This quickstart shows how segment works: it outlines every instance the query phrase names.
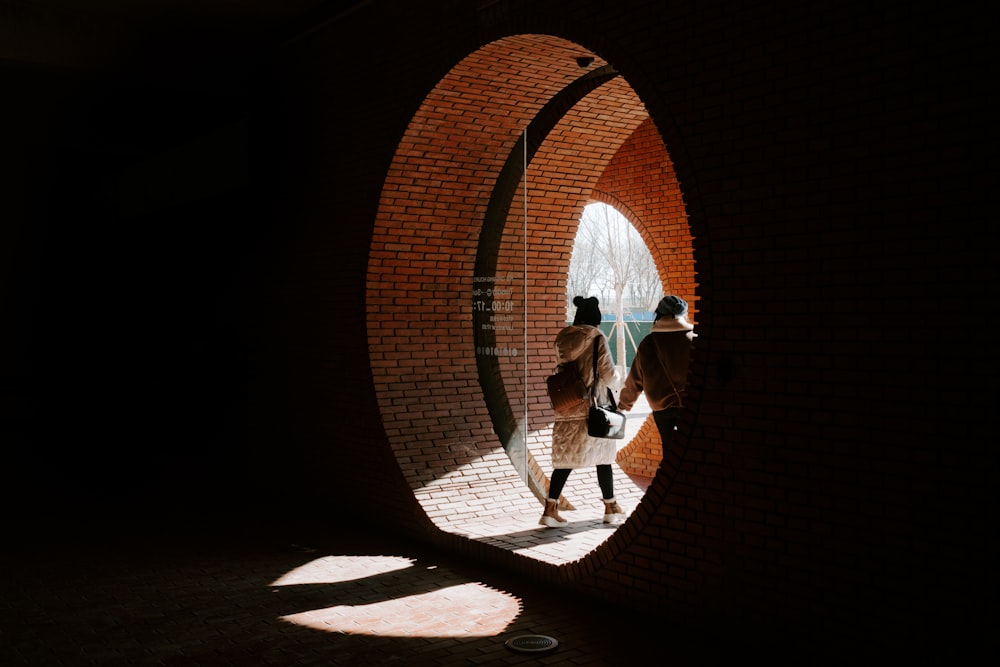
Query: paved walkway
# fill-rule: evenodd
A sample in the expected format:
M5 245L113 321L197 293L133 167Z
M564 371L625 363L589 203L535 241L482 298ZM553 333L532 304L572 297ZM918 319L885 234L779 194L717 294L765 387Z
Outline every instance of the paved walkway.
M484 572L429 549L352 531L323 544L309 541L306 530L298 542L245 537L228 538L197 536L124 540L87 545L36 547L26 545L4 555L4 576L0 590L0 664L53 666L222 665L606 665L639 664L655 657L657 665L704 664L712 649L699 646L693 661L689 636L648 625L651 620L565 596L557 590L512 579L500 572ZM557 642L545 651L524 652L549 638Z
M442 523L441 527L448 532L552 564L559 565L580 560L607 540L622 523L603 524L603 506L596 498L596 478L590 470L577 472L577 477L585 477L576 485L590 492L591 502L574 510L562 510L560 515L568 521L565 526L554 529L537 524L542 510L533 497L528 504L509 504L502 513L485 514L471 520ZM616 496L625 511L631 514L651 481L644 478L629 478L616 467Z
M911 661L927 648L923 642L852 646L838 633L819 626L814 637L802 637L781 627L748 638L737 629L714 626L680 627L661 618L614 607L446 553L385 534L372 534L347 525L333 536L329 525L292 527L283 524L240 529L70 543L9 540L0 559L0 665L51 667L337 666L565 665L570 666L625 665L671 667L757 663L773 665L966 664L968 660ZM511 643L527 648L551 641L545 651L514 650ZM557 546L559 531L542 531ZM572 546L572 535L561 540Z
M569 521L565 527L550 529L538 524L543 505L527 489L501 448L486 454L470 474L466 468L457 469L451 476L441 478L414 491L418 500L438 527L445 531L555 565L560 565L580 560L609 538L619 526L603 524L603 508L595 470L591 468L576 470L569 477L564 493L574 509L561 509L561 515ZM640 502L651 481L647 478L629 476L615 464L613 468L615 496L626 513L631 513ZM642 395L629 415L625 438L619 441L621 447L626 446L641 426L650 411ZM548 474L548 463L543 466Z

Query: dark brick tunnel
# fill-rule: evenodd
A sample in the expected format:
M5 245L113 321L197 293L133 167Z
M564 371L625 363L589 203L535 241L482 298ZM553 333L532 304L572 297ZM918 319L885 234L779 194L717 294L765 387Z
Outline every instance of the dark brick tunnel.
M986 240L991 80L984 22L895 4L737 6L725 3L462 2L274 3L236 10L221 2L134 15L107 3L87 8L28 0L0 5L3 46L3 364L0 373L5 523L18 542L70 544L175 532L283 531L304 522L330 534L373 527L591 599L682 619L752 626L818 627L907 638L932 627L944 637L981 637L986 623L986 426L994 364L983 321L995 275ZM590 201L610 202L625 212L651 249L664 284L690 301L700 336L692 356L689 405L675 449L663 453L649 423L619 456L620 473L649 476L627 525L569 564L523 558L455 533L454 522L540 508L551 425L543 391L552 337L562 324L565 277L579 212ZM516 328L484 337L470 292L481 276L510 276ZM582 503L588 480L568 487Z

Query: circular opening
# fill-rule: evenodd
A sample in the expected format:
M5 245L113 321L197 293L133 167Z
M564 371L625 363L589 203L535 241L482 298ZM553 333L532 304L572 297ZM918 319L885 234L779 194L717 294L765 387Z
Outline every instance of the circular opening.
M565 322L566 281L577 226L586 204L605 201L624 214L640 233L666 285L696 306L691 238L680 191L666 147L642 102L626 81L599 57L584 74L575 62L581 46L551 35L518 35L486 45L455 66L428 95L403 136L384 185L369 255L367 326L373 378L386 435L406 480L427 516L442 530L476 538L543 560L577 560L606 540L612 532L591 530L590 520L601 526L602 505L594 502L594 474L572 474L563 495L581 512L573 551L557 556L523 547L523 533L535 529L547 485L552 418L544 381L552 369L551 341ZM654 430L646 425L619 454L615 491L628 488L633 473L652 477L661 457ZM621 495L634 508L645 492L632 485L632 496Z

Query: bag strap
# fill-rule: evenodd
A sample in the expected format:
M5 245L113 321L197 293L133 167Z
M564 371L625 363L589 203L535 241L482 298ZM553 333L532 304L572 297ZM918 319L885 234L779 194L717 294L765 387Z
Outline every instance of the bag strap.
M593 372L593 380L591 390L592 397L595 397L596 387L598 377L597 373L598 365L598 360L597 362L599 340L600 336L598 334L594 339L592 358Z

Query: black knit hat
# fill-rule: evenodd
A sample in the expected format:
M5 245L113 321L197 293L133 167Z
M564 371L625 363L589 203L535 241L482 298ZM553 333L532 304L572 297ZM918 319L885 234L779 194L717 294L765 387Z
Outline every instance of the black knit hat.
M657 318L664 317L670 317L675 318L685 315L688 309L687 302L679 297L671 295L663 298L659 303L656 309Z
M599 326L602 319L602 315L599 306L599 300L595 297L591 297L585 298L581 296L577 296L572 300L577 309L573 323L575 325L581 324L595 326Z

